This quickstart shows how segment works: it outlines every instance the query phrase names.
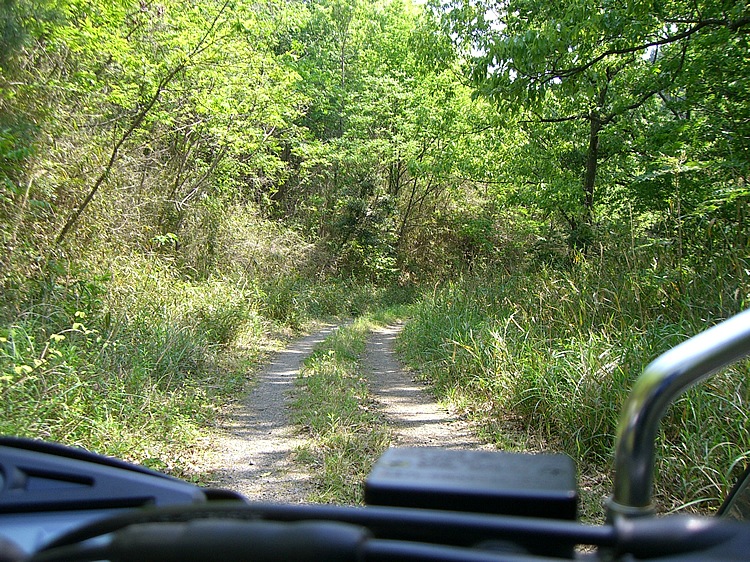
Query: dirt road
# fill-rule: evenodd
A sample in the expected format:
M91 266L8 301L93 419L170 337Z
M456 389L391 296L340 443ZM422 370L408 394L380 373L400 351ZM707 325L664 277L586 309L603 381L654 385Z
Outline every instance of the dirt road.
M327 326L314 334L293 342L284 350L260 373L252 391L234 410L222 436L217 440L214 472L219 486L235 490L252 500L292 503L305 502L311 491L310 475L303 466L293 461L293 451L304 443L304 437L298 434L290 421L289 403L292 390L303 360L334 330L336 326ZM413 381L412 376L402 368L395 355L394 345L401 326L395 325L376 330L370 336L362 359L363 372L367 374L372 396L383 412L394 431L392 443L397 446L437 446L468 449L482 447L466 424L457 420L431 398L422 384Z
M375 330L371 335L363 359L363 365L369 376L370 387L374 399L379 403L389 422L396 429L392 441L393 446L438 446L457 449L469 449L480 448L481 444L473 434L468 424L457 419L441 406L428 394L424 385L414 381L412 376L403 369L396 356L394 348L401 325L395 325Z

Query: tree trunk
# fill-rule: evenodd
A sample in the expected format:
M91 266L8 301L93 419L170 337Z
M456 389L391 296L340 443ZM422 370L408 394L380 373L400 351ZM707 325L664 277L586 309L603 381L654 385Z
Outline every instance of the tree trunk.
M566 217L571 227L568 243L571 249L585 252L593 241L593 234L592 230L593 222L594 193L599 155L599 136L603 126L603 121L599 115L592 112L588 119L590 124L589 139L586 155L584 173L582 185L583 197L583 209L580 217Z
M592 113L589 118L590 128L588 148L586 154L585 171L583 181L584 205L584 210L583 221L586 226L591 226L593 221L594 190L595 186L599 154L599 137L603 124L601 119L597 114Z

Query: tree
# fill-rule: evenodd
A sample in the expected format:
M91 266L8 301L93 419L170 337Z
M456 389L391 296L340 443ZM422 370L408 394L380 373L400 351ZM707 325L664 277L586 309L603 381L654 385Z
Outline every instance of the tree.
M6 1L1 15L4 23L0 94L0 233L3 250L0 267L29 273L55 261L50 256L72 258L84 256L89 244L174 252L187 271L206 271L195 263L210 263L212 233L219 229L222 208L230 203L243 204L272 192L287 172L281 154L301 132L295 121L305 101L296 87L299 78L292 67L295 46L285 47L280 39L285 28L295 25L295 6L272 0L251 3L226 1L149 3L130 0L107 2L84 0Z
M182 36L177 37L177 51L165 56L162 62L151 60L149 65L154 73L145 80L141 79L137 84L119 83L115 90L131 88L140 90L134 99L127 101L134 106L126 109L125 115L118 116L119 126L107 158L89 190L64 223L55 241L56 245L60 245L86 209L110 174L119 156L123 146L143 124L147 117L156 107L168 86L211 45L214 35L228 5L228 1L215 7L215 12L208 14L206 27L200 28L192 43L186 45ZM137 56L143 61L143 53L134 48L118 53L124 59L118 62L132 65ZM103 8L101 13L113 18L107 22L115 27L120 23L122 14L115 11L107 12ZM135 23L121 41L112 43L127 44L129 36L141 26ZM115 53L111 52L104 66L112 66L116 64ZM84 32L77 36L88 39L85 34L88 24L83 24L76 30ZM97 34L102 38L107 29L96 25ZM155 49L150 55L164 56L164 49ZM157 10L157 17L163 17ZM140 12L149 11L147 7Z
M28 251L21 239L25 218L31 207L39 208L41 196L36 181L38 172L34 171L34 159L39 138L50 114L49 106L55 104L55 96L47 84L55 78L56 69L60 61L60 54L54 47L46 45L53 37L61 15L53 1L31 3L21 0L3 0L0 4L0 286L4 286L8 274L13 268L13 260L16 255Z
M577 212L573 215L563 212L573 234L591 227L594 219L598 167L601 161L600 147L603 134L636 111L658 100L673 97L683 86L687 60L692 56L695 43L704 36L740 32L750 25L746 8L741 5L724 6L714 2L694 3L671 2L667 4L641 1L599 3L588 0L566 2L529 0L491 1L472 2L450 1L433 3L433 8L442 19L446 33L454 37L462 50L477 92L491 99L504 111L528 111L537 124L583 123L587 129L577 131L577 150L583 154L580 160L580 194ZM576 243L586 243L588 234L571 238Z
M425 26L420 28L420 12L402 0L363 2L323 0L306 4L306 14L298 20L299 27L281 39L284 45L295 45L299 57L295 66L301 78L298 87L310 101L298 124L310 132L310 138L297 147L292 147L286 156L292 171L271 201L277 217L294 218L325 247L330 259L323 261L322 270L381 279L401 268L429 264L439 224L452 204L451 195L460 196L455 171L469 155L473 124L462 122L472 114L465 105L473 105L464 86L455 82L455 69L451 67L450 45ZM426 53L439 46L445 59L437 66L427 61Z
M386 51L395 48L394 38L409 27L403 2L379 2L374 4L357 0L322 0L305 4L306 14L296 31L285 41L298 45L299 56L295 66L301 78L298 87L310 101L306 111L296 122L311 133L306 143L289 151L288 160L296 170L280 188L274 199L275 213L286 218L295 217L313 237L320 239L330 257L322 265L322 271L336 270L355 275L382 277L393 262L393 203L385 190L383 174L388 142L380 125L393 122L387 116L404 74L399 68L391 78L386 76Z

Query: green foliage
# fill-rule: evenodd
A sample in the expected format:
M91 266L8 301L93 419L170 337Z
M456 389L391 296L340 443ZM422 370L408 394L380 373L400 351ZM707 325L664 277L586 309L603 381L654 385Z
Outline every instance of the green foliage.
M32 224L24 224L24 215L28 213L34 218L41 219L47 214L48 208L35 184L33 171L38 142L50 112L48 106L54 103L54 97L45 82L55 63L54 49L39 49L37 45L50 39L51 31L60 16L53 2L33 2L5 0L0 5L0 285L13 278L16 265L26 265L23 260L14 261L14 255L19 254L27 259L35 253L35 248L26 242L26 238L34 239L39 229Z
M185 476L196 459L191 449L207 424L212 423L220 406L243 386L244 371L232 364L223 348L237 339L262 332L262 326L247 297L230 284L215 282L196 285L182 282L169 267L155 261L131 259L112 265L111 275L95 277L91 272L79 271L41 288L33 302L26 303L24 312L13 319L5 315L0 336L0 365L3 399L1 433L43 438L81 446Z
M438 37L434 28L405 2L309 2L303 24L293 36L307 48L295 66L303 80L300 87L310 95L311 103L298 122L309 130L313 138L298 147L292 160L300 171L285 184L274 201L278 213L295 215L309 236L320 239L329 258L321 261L322 273L355 277L360 280L384 283L397 278L401 270L433 269L440 252L425 241L435 239L435 215L449 211L468 189L451 178L452 173L461 177L468 168L477 175L492 158L472 154L477 141L472 129L486 130L486 104L471 102L468 88L455 82L455 68L445 65L450 58L445 51L445 61L438 66L426 64L427 53L415 50L415 45L438 44L452 52L449 41Z
M139 458L171 458L164 443L190 439L215 406L213 390L239 385L235 372L218 364L244 341L255 358L268 328L301 328L314 316L358 316L386 303L411 300L415 287L456 279L423 303L409 337L420 341L439 386L457 397L463 387L481 403L473 408L541 420L540 439L602 463L611 443L612 413L632 372L667 343L747 305L749 110L747 6L705 2L542 2L531 0L460 2L436 0L423 9L403 0L293 2L0 0L0 304L4 405L4 430L52 437ZM723 405L724 388L715 396L681 404L680 420ZM703 457L732 453L734 444L709 448ZM468 279L494 278L493 288ZM702 468L717 483L715 468Z
M151 457L171 458L165 452L169 442L184 444L175 448L175 453L184 457L186 450L181 447L191 442L198 433L193 421L203 415L210 406L200 404L206 393L192 383L181 385L161 384L131 362L137 355L137 348L127 347L123 341L114 342L103 337L99 330L86 327L82 322L74 321L65 329L49 334L43 322L30 320L20 324L12 325L4 330L0 360L2 364L3 414L2 433L48 439L87 447L103 453L148 463ZM133 368L129 370L113 360L115 354L127 357ZM82 311L76 319L89 323ZM176 469L180 468L170 462L167 468Z
M257 295L259 311L266 317L297 329L312 319L338 317L356 317L365 316L386 307L396 306L410 302L413 297L414 287L404 286L379 287L372 284L355 282L344 279L330 278L323 280L312 280L298 277L280 277L264 284Z
M304 316L304 311L301 306L300 297L300 279L293 277L283 277L270 282L263 291L263 303L262 308L264 315L271 319L291 326L297 330L301 327Z
M728 191L744 183L747 162L745 140L747 93L742 81L727 81L718 76L740 76L748 58L747 9L739 4L726 11L713 2L675 2L658 7L648 3L544 2L521 0L500 4L494 1L465 3L438 0L431 3L432 14L463 55L466 74L472 78L476 94L493 100L508 123L502 177L509 179L507 191L519 197L517 201L535 212L558 214L565 222L571 251L586 250L596 241L601 223L626 220L632 201L652 212L659 211L666 222L692 214L709 196L710 187L721 183ZM529 134L518 137L519 126Z

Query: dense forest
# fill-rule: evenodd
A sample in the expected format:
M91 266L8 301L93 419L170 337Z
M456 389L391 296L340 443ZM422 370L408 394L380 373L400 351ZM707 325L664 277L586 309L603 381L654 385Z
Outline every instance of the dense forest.
M82 445L180 474L189 470L189 452L175 443L193 443L266 349L273 333L299 329L312 318L359 315L381 307L408 302L410 319L402 337L403 356L441 392L482 424L486 438L505 448L519 445L567 451L584 465L607 471L618 407L632 379L657 353L747 306L750 293L748 178L750 170L750 8L745 1L465 0L0 0L0 431ZM714 501L750 455L747 369L741 366L702 391L692 391L667 414L659 485L676 496Z

